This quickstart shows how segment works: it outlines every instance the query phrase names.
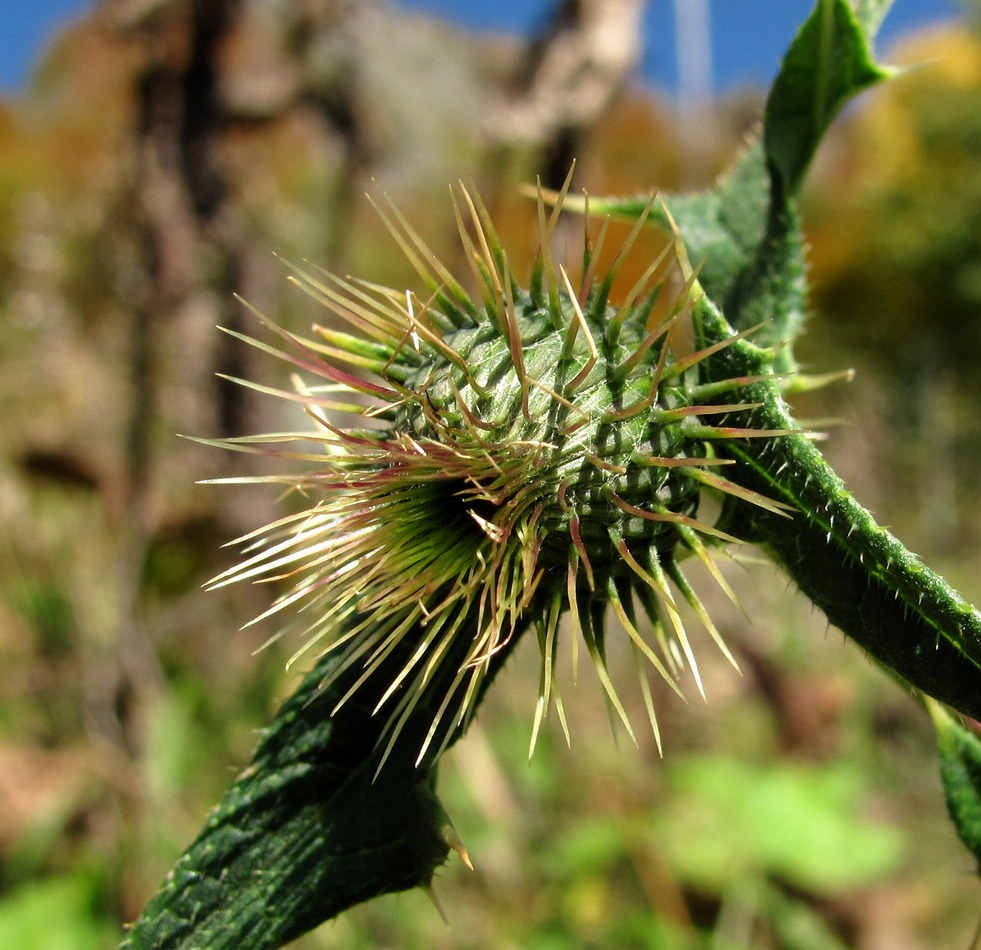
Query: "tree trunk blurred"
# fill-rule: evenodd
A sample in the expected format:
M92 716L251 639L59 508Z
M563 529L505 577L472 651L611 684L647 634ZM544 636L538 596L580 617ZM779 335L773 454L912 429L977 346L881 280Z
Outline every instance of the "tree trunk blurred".
M529 44L510 88L487 120L486 127L491 139L503 145L534 147L539 150L542 184L550 189L560 187L583 146L583 137L605 112L637 68L642 52L642 22L646 0L560 0L544 29Z

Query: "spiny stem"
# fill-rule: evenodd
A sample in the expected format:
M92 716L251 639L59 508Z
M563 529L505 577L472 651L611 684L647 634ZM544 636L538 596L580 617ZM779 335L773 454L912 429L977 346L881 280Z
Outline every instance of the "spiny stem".
M854 499L811 442L797 428L775 383L759 380L737 395L760 402L753 419L761 428L786 431L782 438L762 440L718 440L718 453L740 463L740 485L790 507L793 520L755 505L744 512L757 535L810 599L840 628L877 660L916 687L974 718L981 718L981 614L871 517ZM757 374L765 360L763 352L742 339L719 350L714 378ZM730 338L733 332L714 304L704 295L695 305L696 328L706 342Z

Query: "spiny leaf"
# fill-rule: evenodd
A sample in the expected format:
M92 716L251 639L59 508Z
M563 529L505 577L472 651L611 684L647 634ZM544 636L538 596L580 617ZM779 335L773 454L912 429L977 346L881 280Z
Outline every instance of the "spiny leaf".
M975 857L981 872L981 734L967 725L936 702L925 699L936 730L941 760L941 771L948 811L962 841Z
M763 323L757 343L779 349L774 365L776 372L796 372L792 348L804 322L806 290L803 238L794 201L805 172L829 124L848 99L892 74L875 63L870 49L875 31L892 0L856 0L854 11L845 0L819 0L788 51L767 102L762 140L754 142L713 190L697 194L665 195L648 217L652 225L678 230L692 260L704 261L699 282L737 331ZM636 219L650 206L648 197L590 198L589 207L594 214Z
M846 0L820 0L795 38L784 59L768 98L765 114L764 144L768 161L774 171L774 185L788 198L796 193L819 142L833 119L845 103L856 94L888 77L891 72L875 63L871 49L870 36ZM864 4L865 23L871 25L882 11Z

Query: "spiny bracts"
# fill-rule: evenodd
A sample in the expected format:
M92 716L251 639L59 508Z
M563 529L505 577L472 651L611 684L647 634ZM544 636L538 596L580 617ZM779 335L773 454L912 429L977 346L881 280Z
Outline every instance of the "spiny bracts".
M249 337L240 338L288 361L305 374L290 392L261 389L300 402L315 425L313 431L242 437L218 445L306 461L310 470L268 480L286 482L314 503L248 536L247 558L213 582L216 586L243 580L286 580L292 585L263 616L294 612L289 628L303 629L301 653L314 647L339 653L334 675L359 671L342 705L399 649L407 659L381 693L375 712L387 716L382 763L428 690L443 690L426 701L435 712L418 755L434 757L473 714L494 657L530 622L537 630L543 663L530 747L552 705L569 733L554 678L559 620L569 612L574 664L582 641L595 666L610 706L634 736L604 659L607 617L610 607L631 643L652 728L661 745L646 671L652 666L676 691L686 663L703 690L679 603L686 602L725 654L732 658L680 564L694 555L730 594L709 548L738 540L698 515L702 497L709 491L782 513L783 506L746 489L722 474L731 463L712 450L718 439L779 438L780 434L743 424L756 404L738 401L738 391L758 378L710 379L711 357L730 342L684 352L681 344L697 283L675 239L615 308L609 302L613 281L644 220L640 220L606 274L595 274L605 226L594 244L586 240L581 278L575 283L549 252L565 191L549 214L539 192L540 253L526 289L518 284L480 198L461 188L454 202L459 232L480 297L473 299L392 204L378 210L425 285L426 297L293 267L292 279L342 320L345 330L315 326L316 340L297 339L256 314L287 342L282 351ZM275 447L299 441L313 447L306 452ZM638 622L637 604L650 624Z

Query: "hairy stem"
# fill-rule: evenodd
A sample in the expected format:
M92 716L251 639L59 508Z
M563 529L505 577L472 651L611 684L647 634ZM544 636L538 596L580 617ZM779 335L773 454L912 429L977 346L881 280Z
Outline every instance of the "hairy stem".
M753 425L766 429L798 430L772 439L720 440L719 451L741 463L740 484L792 506L795 515L791 521L758 507L744 513L754 540L763 544L827 618L884 665L915 687L974 718L981 718L981 614L906 548L857 503L804 433L800 432L774 382L754 383L750 398L762 404L754 411ZM716 377L764 373L768 355L742 339L720 351L710 372ZM702 297L695 309L698 330L706 343L733 335L725 319L707 297ZM718 417L715 423L725 425L725 417ZM744 389L737 398L748 399Z

